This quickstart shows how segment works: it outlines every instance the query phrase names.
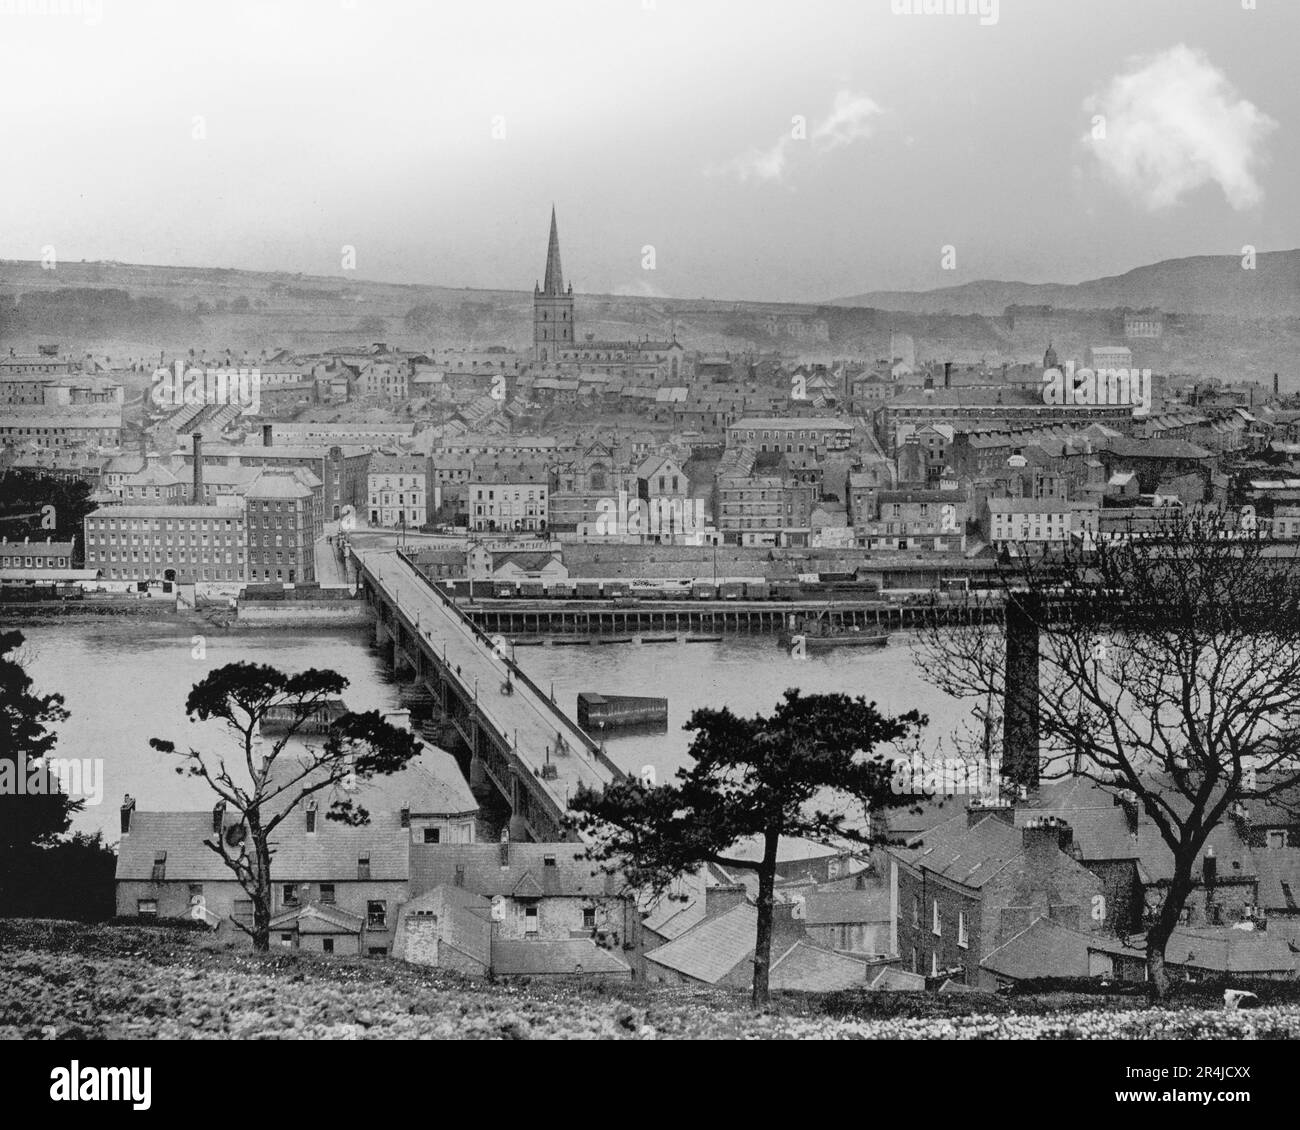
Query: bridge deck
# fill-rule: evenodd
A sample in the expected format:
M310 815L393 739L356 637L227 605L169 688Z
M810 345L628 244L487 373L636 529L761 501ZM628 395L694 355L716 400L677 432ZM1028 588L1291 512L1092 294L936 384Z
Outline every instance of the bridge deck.
M513 748L522 768L533 776L532 787L548 792L560 810L567 810L567 799L580 783L598 789L614 778L614 771L603 762L595 743L564 710L521 677L507 654L499 654L454 607L448 607L440 593L402 557L392 550L375 550L359 553L363 569L395 605L407 627L420 637L461 688L465 698L476 703L485 725L502 735L505 744ZM557 775L549 780L536 776L546 761L548 748ZM557 733L563 735L569 752L555 754ZM508 673L512 674L513 694L501 693Z

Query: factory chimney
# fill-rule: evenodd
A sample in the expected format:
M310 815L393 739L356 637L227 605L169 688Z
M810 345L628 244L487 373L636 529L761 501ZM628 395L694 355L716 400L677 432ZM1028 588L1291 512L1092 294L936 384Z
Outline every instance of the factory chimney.
M204 497L202 433L196 432L192 434L193 456L192 505L201 505L205 502Z

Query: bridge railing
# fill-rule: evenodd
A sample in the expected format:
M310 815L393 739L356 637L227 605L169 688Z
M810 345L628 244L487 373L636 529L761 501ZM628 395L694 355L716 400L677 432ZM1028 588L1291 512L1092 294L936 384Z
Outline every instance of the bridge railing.
M501 653L500 657L510 674L533 693L540 701L552 704L556 718L598 764L618 780L626 775L608 756L594 740L534 682L510 656ZM458 623L484 646L497 653L496 640L463 613L451 595L421 570L411 554L402 547L397 547L398 556L456 619ZM503 740L510 745L510 738L497 726Z

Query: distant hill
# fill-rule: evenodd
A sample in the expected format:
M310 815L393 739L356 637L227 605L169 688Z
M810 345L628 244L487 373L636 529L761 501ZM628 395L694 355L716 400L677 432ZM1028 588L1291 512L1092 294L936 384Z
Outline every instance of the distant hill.
M1008 305L1047 305L1070 309L1157 308L1178 313L1243 317L1293 317L1300 313L1300 249L1258 254L1255 271L1244 270L1239 256L1200 256L1168 260L1134 269L1121 275L1072 284L1038 284L985 280L926 291L878 291L835 300L830 305L881 309L915 313L1001 315Z

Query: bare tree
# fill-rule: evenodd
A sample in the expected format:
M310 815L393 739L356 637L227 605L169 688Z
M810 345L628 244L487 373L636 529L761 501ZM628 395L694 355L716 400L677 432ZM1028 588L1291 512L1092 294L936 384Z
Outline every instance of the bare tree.
M270 666L236 662L214 670L192 688L185 707L192 720L221 719L235 738L229 755L178 749L174 742L154 737L151 747L184 759L177 772L205 780L227 815L205 843L232 872L253 903L253 927L234 920L252 938L255 950L268 951L272 905L272 835L281 822L310 797L331 789L326 818L353 825L367 824L370 814L351 797L355 783L403 768L422 748L412 733L387 723L378 712L346 713L332 722L317 745L301 740L306 727L328 709L349 683L334 671L313 669L289 676ZM263 749L262 726L268 719L278 723L276 740Z
M915 657L922 675L953 696L1005 703L1002 777L1013 789L1073 774L1139 803L1173 856L1172 880L1159 906L1147 911L1146 946L1153 995L1165 997L1170 987L1164 951L1195 883L1196 865L1211 832L1238 803L1253 797L1284 803L1300 786L1300 732L1292 725L1300 703L1300 601L1295 547L1266 540L1245 523L1228 520L1216 510L1175 511L1145 530L1052 556L1029 553L1003 561L1000 590L968 604L956 624L935 619L919 633Z

